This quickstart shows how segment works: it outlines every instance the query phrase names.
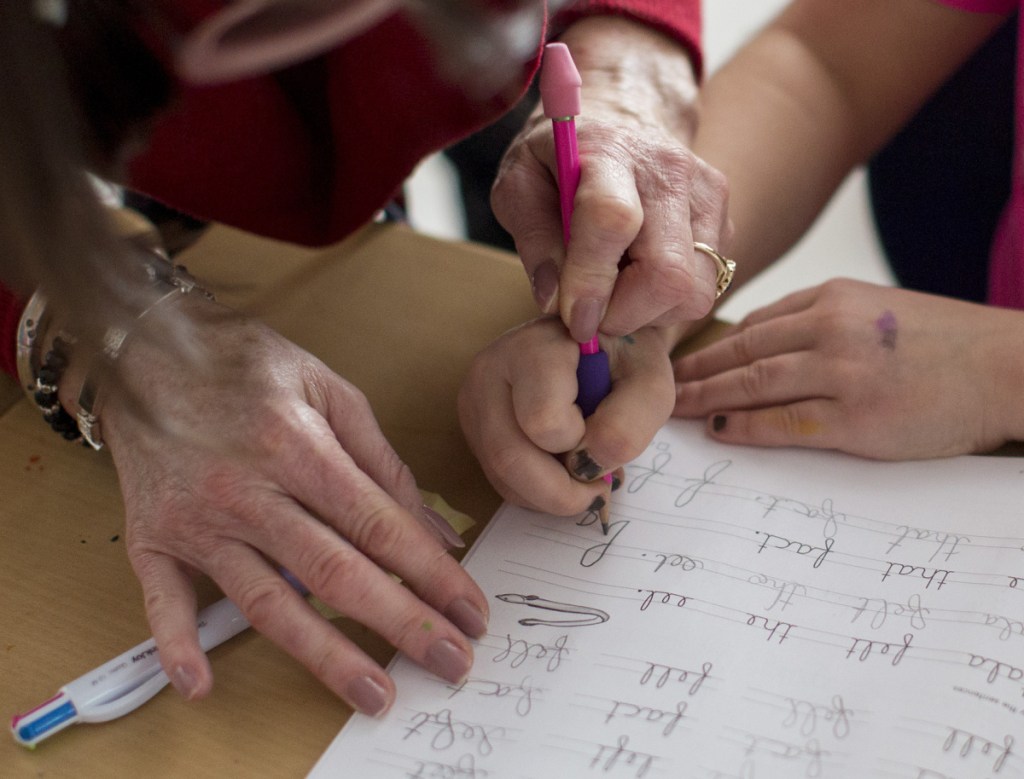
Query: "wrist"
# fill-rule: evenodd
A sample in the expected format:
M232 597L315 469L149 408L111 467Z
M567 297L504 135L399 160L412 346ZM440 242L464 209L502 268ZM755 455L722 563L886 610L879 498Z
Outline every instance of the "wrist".
M161 252L154 252L142 257L148 284L137 292L137 313L131 320L113 323L106 328L98 347L84 359L72 359L69 363L70 380L66 392L70 393L78 386L77 398L73 401L68 397L65 406L75 417L82 436L89 445L98 450L104 445L99 416L112 378L117 370L117 363L130 341L139 337L144 329L168 309L195 292L195 297L213 301L213 295L198 285L186 268L174 264Z
M689 52L678 41L647 25L620 16L592 16L577 21L559 37L568 45L583 79L583 100L589 116L596 107L606 107L613 112L626 115L639 122L664 128L682 143L688 146L696 130L698 115L698 78Z
M52 311L44 294L38 289L31 297L22 314L17 330L17 361L18 379L30 402L34 403L42 413L44 421L56 432L67 440L73 441L80 437L74 418L70 416L61 403L58 394L70 357L71 339L54 325Z
M113 390L118 372L116 364L126 344L177 300L199 291L193 298L212 300L212 295L199 287L185 268L172 264L147 227L129 215L114 212L115 226L126 250L117 281L117 289L107 288L111 295L105 306L89 311L47 305L46 295L38 291L32 296L19 324L17 340L17 356L19 380L29 397L41 409L45 421L57 432L70 441L80 438L95 449L103 447L99 416L105 393Z
M991 438L1000 442L1024 442L1024 403L1021 399L1020 389L1024 384L1024 358L1020 346L1024 341L1024 312L1007 309L989 309L1006 321L996 321L989 349L984 349L987 358L980 377L988 376L991 383L985 406L993 411L996 427Z

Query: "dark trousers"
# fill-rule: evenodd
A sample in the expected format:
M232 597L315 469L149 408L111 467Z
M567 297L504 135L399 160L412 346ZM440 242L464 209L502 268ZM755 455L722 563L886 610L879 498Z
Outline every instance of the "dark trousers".
M950 81L945 84L897 136L869 164L869 190L873 214L884 251L900 284L909 288L979 302L985 300L989 252L993 234L1010 192L1014 126L1014 94L1017 24L1016 17L999 30Z

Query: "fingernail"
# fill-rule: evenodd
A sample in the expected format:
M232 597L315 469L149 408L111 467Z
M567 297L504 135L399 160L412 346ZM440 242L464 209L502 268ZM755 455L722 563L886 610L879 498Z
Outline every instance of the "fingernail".
M346 686L344 696L346 701L357 710L367 715L376 717L382 715L389 707L389 695L387 689L369 676L362 676L354 679Z
M486 634L487 628L487 620L482 611L472 602L464 598L459 598L452 602L444 612L444 616L461 630L466 635L473 638L480 638Z
M604 497L599 496L594 499L590 505L587 510L590 511L598 511L606 506L606 501Z
M727 422L727 417L724 415L715 415L712 420L712 427L715 432L720 432L725 429Z
M426 505L422 505L422 516L429 529L435 532L441 542L450 548L465 548L465 543L443 516L433 509Z
M196 678L190 670L183 666L177 666L169 680L177 691L186 701L193 700L198 692L198 683Z
M617 471L612 474L611 490L614 492L621 488L623 482L623 478L618 469Z
M557 265L551 259L541 264L534 272L531 280L534 297L541 311L546 314L551 312L558 293L559 273Z
M453 683L460 683L470 671L471 661L467 653L452 642L445 639L434 642L426 652L424 666L437 675Z
M602 469L600 465L594 461L586 450L580 450L572 454L570 464L570 470L578 477L585 480L590 481L596 478L600 473Z
M575 301L571 310L569 326L572 338L579 343L584 343L591 340L597 333L602 313L603 305L601 300L593 298L586 298Z

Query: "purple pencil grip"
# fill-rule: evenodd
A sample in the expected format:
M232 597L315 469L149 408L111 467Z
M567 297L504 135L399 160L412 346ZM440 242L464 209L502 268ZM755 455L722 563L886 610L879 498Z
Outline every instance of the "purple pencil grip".
M611 382L609 362L607 354L601 350L593 353L580 353L577 369L578 394L576 400L577 405L581 408L584 417L589 417L596 409L598 405L609 393L611 389Z

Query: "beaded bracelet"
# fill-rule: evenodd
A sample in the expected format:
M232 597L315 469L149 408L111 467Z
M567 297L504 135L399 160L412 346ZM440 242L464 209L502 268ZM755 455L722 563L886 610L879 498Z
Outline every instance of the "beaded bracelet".
M68 350L77 340L65 331L58 332L46 354L42 355L41 339L48 327L47 298L37 289L26 306L19 323L17 337L17 368L19 380L29 398L43 413L44 420L61 436L72 441L82 438L85 445L97 450L103 447L99 424L100 397L95 376L98 368L110 366L118 357L131 331L119 326L109 327L104 335L102 348L91 363L78 398L79 412L74 418L61 405L58 396L59 381L68 363ZM167 302L196 291L211 301L213 294L199 286L184 267L174 265L159 248L147 247L142 264L146 277L153 287L165 291L137 316L136 323Z
M43 413L43 417L53 430L69 441L78 440L81 435L75 420L61 405L58 398L58 383L68 363L68 349L75 340L63 332L56 336L45 356L40 357L41 345L38 340L48 324L46 298L39 290L30 298L19 323L17 338L17 366L19 379L28 397Z

